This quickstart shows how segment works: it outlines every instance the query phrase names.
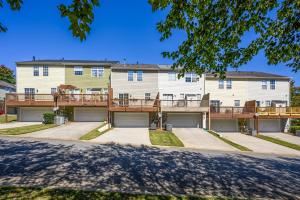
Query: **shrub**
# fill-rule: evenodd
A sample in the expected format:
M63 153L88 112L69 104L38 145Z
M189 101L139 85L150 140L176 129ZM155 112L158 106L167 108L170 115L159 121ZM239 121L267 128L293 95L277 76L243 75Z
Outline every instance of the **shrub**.
M295 134L297 130L300 130L300 126L291 126L289 130L289 132Z
M300 126L300 119L293 119L291 122L291 126Z
M43 116L43 123L46 124L54 124L54 118L55 114L50 112L46 113L44 113Z

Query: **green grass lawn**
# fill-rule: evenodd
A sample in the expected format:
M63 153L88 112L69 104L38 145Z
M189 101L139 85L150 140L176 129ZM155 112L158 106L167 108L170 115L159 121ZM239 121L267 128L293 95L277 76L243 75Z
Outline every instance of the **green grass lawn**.
M16 115L8 115L8 122L16 121L17 117ZM1 115L0 118L0 125L2 123L6 123L5 120L5 115Z
M81 140L90 140L95 138L103 134L112 129L112 128L106 130L102 132L99 132L98 129L106 125L107 124L102 124L102 125L87 133L79 138Z
M46 129L58 126L54 124L45 124L47 125L41 124L37 124L39 125L33 125L20 127L4 129L0 129L0 135L18 135L22 134L29 133Z
M264 140L274 143L290 148L300 151L300 147L299 145L290 143L279 139L263 135L257 135L259 136L255 136L257 137Z
M125 199L132 200L213 200L230 199L228 198L201 197L181 196L165 196L161 195L139 194L133 194L114 192L90 191L69 189L47 188L29 187L27 188L23 187L0 187L0 199L29 200L57 200L55 199L68 200L86 199L93 200L121 200Z
M242 151L252 151L252 150L248 148L233 142L223 137L219 137L221 136L216 133L212 131L208 131L208 132L221 140L230 145Z
M163 131L159 130L153 131L149 130L150 140L153 145L168 146L173 146L184 147L183 143L171 132L167 131Z

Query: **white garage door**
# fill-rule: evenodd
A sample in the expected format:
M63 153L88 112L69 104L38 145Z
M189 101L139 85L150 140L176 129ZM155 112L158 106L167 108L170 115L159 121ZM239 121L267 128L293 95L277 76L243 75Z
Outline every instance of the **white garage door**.
M92 122L105 121L107 116L107 111L105 108L93 107L75 107L74 110L74 121L81 122Z
M173 113L168 113L167 116L167 123L172 124L174 128L175 127L198 127L198 128L202 127L202 118L200 113L194 114Z
M43 118L43 114L47 112L53 112L53 109L49 107L46 108L42 107L36 108L38 107L24 107L19 109L19 121L30 122L42 122Z
M280 120L259 120L259 131L262 132L281 132Z
M211 120L211 129L218 132L237 132L238 130L238 124L237 120Z
M114 126L119 127L149 127L149 113L127 113L115 112L114 115Z

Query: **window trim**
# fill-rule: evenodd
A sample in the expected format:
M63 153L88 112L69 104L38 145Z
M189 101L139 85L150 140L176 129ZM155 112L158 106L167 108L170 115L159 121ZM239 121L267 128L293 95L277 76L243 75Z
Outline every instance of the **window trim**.
M198 78L196 73L194 72L189 72L185 74L185 82L189 83L193 83L198 82ZM190 81L187 81L188 78Z
M33 76L39 76L39 66L33 66Z
M82 76L83 74L83 67L81 66L74 66L73 72L75 76ZM76 72L81 72L81 74L76 74Z
M151 93L145 93L145 100L151 100Z
M218 83L218 88L220 89L224 89L224 80L219 80Z
M272 79L274 80L270 80L270 90L275 90L276 88L276 80ZM273 85L272 83L273 81Z
M168 72L168 81L176 81L176 72Z
M48 65L44 65L43 68L43 76L49 76L49 69Z
M137 81L143 81L143 72L144 71L140 70L136 72L137 76Z
M239 103L242 101L238 100L234 100L234 107L240 107L241 104ZM238 101L238 105L236 104Z
M104 67L100 66L101 67L92 67L91 70L91 77L98 78L100 78L104 76ZM97 72L96 73L96 76L94 76L93 71Z
M134 71L130 70L127 72L127 80L132 82L134 79Z
M232 89L232 79L226 79L226 89Z
M268 81L266 80L262 80L261 85L262 83L261 87L263 90L267 90Z

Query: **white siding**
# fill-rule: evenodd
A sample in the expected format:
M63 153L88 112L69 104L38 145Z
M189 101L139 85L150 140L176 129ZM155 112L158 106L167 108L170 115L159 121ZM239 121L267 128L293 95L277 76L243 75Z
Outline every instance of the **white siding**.
M49 74L48 76L43 76L43 69L42 65L40 65L39 70L39 76L33 76L33 66L25 65L21 65L23 66L17 66L16 71L17 93L24 93L24 88L35 88L35 93L42 94L50 94L51 92L51 88L55 88L61 84L65 84L65 67L63 66L48 66Z

